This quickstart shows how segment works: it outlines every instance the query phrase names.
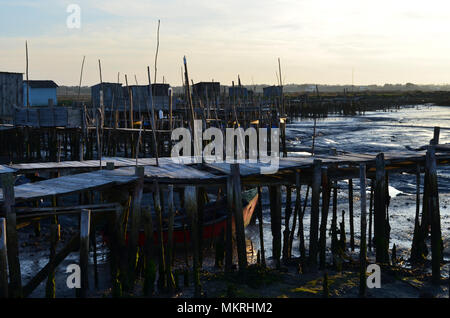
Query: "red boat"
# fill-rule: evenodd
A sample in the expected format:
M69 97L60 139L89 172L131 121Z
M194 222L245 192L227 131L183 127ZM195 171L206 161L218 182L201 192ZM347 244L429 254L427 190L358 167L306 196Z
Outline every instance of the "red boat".
M205 242L218 237L222 234L222 230L225 234L227 219L227 199L224 197L215 202L207 203L204 208L203 233L203 239ZM191 239L190 234L190 220L182 209L179 214L175 216L174 223L173 236L174 244L180 244L189 243ZM255 188L242 192L242 203L243 209L244 227L248 226L250 222L258 201L258 193L256 188ZM163 229L163 238L164 242L167 242L168 235L167 220L164 220ZM145 242L145 235L142 230L139 234L139 245L143 246ZM233 234L235 229L235 221L233 215L232 226ZM157 233L155 229L154 236L155 243L157 240Z

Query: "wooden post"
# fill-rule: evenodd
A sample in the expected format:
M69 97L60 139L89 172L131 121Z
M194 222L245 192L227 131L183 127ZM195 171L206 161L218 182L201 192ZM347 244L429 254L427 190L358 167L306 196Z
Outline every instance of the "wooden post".
M167 284L169 289L172 290L175 288L175 283L172 271L172 264L173 242L173 231L174 223L175 209L173 191L173 185L168 185L168 216L169 220L168 225L168 238L166 252L166 266Z
M292 258L292 249L293 243L296 227L297 219L299 216L301 209L301 192L300 173L296 171L296 199L293 218L293 223L292 228L290 232L288 246L288 256Z
M389 262L389 257L388 248L389 250L386 226L386 221L387 217L386 212L386 199L385 176L386 178L385 167L384 154L382 153L377 156L376 161L376 171L375 190L374 197L375 195L374 208L374 236L376 251L376 261L380 263L385 263Z
M290 219L292 212L292 198L291 200L292 194L292 187L287 185L286 190L286 196L285 217L285 228L283 232L283 248L282 257L283 261L287 261L289 257L289 245L290 227L289 222L290 224Z
M242 196L240 174L239 164L231 164L231 173L233 180L234 196L233 194L234 202L234 213L235 219L236 237L238 256L239 270L242 271L247 268L247 260L246 249L245 232L244 221L242 205Z
M439 144L440 132L440 127L434 127L434 134L432 142L432 144L437 145Z
M435 146L430 146L427 151L426 158L426 164L425 168L427 172L427 178L425 181L428 185L429 193L428 191L429 196L428 200L430 217L431 219L431 239L432 261L432 280L434 284L439 284L441 279L440 270L440 266L442 259L442 253L443 245L441 229L441 225L439 205L439 201L436 160L435 155Z
M320 235L319 246L320 254L319 252L320 264L320 269L325 269L326 265L326 231L328 220L329 207L330 199L330 193L331 189L329 185L328 172L328 167L324 167L322 170L322 211L320 229Z
M6 218L6 225L7 247L8 263L10 282L9 296L13 298L22 298L22 291L21 272L18 251L18 239L16 227L16 215L14 206L15 204L15 199L14 186L15 178L13 174L9 173L1 175L4 202L3 205Z
M191 240L193 251L193 275L195 291L195 297L201 297L201 289L199 275L199 256L198 233L198 218L197 195L197 189L193 186L187 186L185 189L185 193L184 197L185 201L185 208L191 220Z
M154 253L154 232L152 214L150 208L146 207L146 208L141 209L142 219L144 226L145 241L144 246L145 265L144 272L144 285L143 290L145 296L151 296L154 290L154 286L156 278L156 265L153 259Z
M349 196L348 201L349 199L349 212L350 232L350 246L352 251L356 250L355 249L354 229L354 217L353 192L353 179L349 179L348 182Z
M282 207L281 198L281 186L269 186L270 203L271 221L272 238L272 249L273 253L272 253L277 269L281 267L280 259L281 253L281 246L282 242L281 237L281 205Z
M135 272L137 261L138 240L139 232L139 220L141 212L141 205L143 190L144 166L136 166L135 169L135 175L139 178L135 186L133 194L132 203L132 210L130 224L131 229L130 231L128 251L129 249L129 273L130 285L131 289L134 285L135 277Z
M263 224L263 215L262 210L263 212L262 205L262 194L261 187L258 187L258 206L257 206L259 233L260 243L260 247L261 254L260 256L261 260L261 264L264 268L266 266L265 255L264 241Z
M80 230L80 262L81 278L81 282L80 297L85 299L87 291L89 287L88 272L89 245L90 224L91 216L91 211L84 209L81 211Z
M366 240L366 223L367 225L366 216L367 209L366 206L366 164L360 164L360 187L361 209L361 231L360 254L360 284L359 293L360 297L364 297L366 292L366 259L367 255Z
M153 181L154 189L153 196L156 218L157 226L156 226L158 238L159 264L159 271L158 284L161 289L166 289L167 285L165 269L165 257L163 236L162 221L162 215L161 198L159 186L156 180Z
M319 204L320 196L321 174L321 160L314 160L313 169L311 208L310 236L309 251L309 259L308 261L310 269L314 271L317 269L317 262L319 231Z
M368 243L369 251L372 251L372 244L373 238L372 234L373 222L373 208L374 188L374 181L375 180L371 179L371 183L370 190L371 188L370 199L369 216L369 220L368 239Z
M8 298L8 282L7 261L7 252L6 229L6 218L0 218L0 298Z
M333 261L337 255L337 250L339 245L338 240L337 231L338 233L337 209L337 181L334 185L333 190L333 196L332 211L332 215L331 234L332 232L331 248L333 255Z
M225 269L227 271L231 271L233 264L233 251L232 232L233 210L233 179L231 175L227 179L227 215L226 236Z

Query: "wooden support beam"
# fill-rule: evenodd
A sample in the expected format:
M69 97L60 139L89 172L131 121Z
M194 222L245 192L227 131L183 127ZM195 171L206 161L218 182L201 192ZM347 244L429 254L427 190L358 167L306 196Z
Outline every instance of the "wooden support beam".
M233 242L232 238L233 210L233 179L230 174L227 178L227 215L226 230L225 263L225 271L232 271L233 261Z
M141 210L141 204L143 192L144 176L144 167L140 166L135 168L135 175L139 177L138 181L136 182L132 197L132 210L130 222L130 231L128 247L129 255L129 272L130 288L134 287L136 265L137 263L138 239L139 233L139 229Z
M7 251L6 228L6 218L0 218L0 298L8 298L8 281L7 260Z
M261 250L260 257L261 264L264 268L266 266L265 253L264 240L263 219L262 198L262 194L261 187L258 187L258 204L257 208L258 218L259 233L260 245L260 252Z
M328 177L328 167L323 167L322 170L322 209L320 229L319 251L320 251L319 255L320 263L320 269L325 269L326 265L326 238L328 218L330 199L330 194L331 190Z
M319 240L319 207L321 179L321 168L322 160L314 160L313 167L312 191L311 206L310 236L308 266L309 264L310 269L314 271L317 270L318 238Z
M175 283L172 271L172 257L174 245L173 238L173 233L174 221L175 211L173 185L169 185L168 188L168 238L166 252L166 266L167 284L169 289L172 290L175 288Z
M281 235L281 217L282 219L281 211L282 207L281 192L281 186L269 186L270 206L271 223L272 239L272 253L277 269L281 267L280 259L281 255L282 242Z
M165 257L163 236L162 221L162 215L161 198L160 189L157 181L154 179L154 190L153 195L154 205L156 217L156 226L158 239L158 248L159 256L158 254L159 264L159 269L158 286L162 289L166 289L167 285L165 269Z
M56 296L55 272L56 266L54 265L54 261L56 253L56 249L60 234L60 224L51 224L50 229L50 249L49 264L51 264L52 269L49 273L47 280L46 287L46 298L55 298Z
M428 200L431 223L431 239L432 261L432 280L434 284L439 284L441 279L440 268L442 257L443 244L441 228L438 187L436 162L435 153L435 146L430 146L427 151L426 158L426 164L425 168L427 172L427 177L425 181L428 185L429 192L428 193L429 197Z
M246 242L245 239L245 230L243 213L242 206L242 194L241 185L239 164L231 164L231 175L233 179L233 183L234 193L233 197L234 199L234 212L235 220L236 236L236 240L238 256L239 270L242 271L246 269L247 267Z
M79 292L80 298L85 298L87 294L87 290L89 289L88 268L89 250L89 242L90 228L91 214L90 210L84 210L81 212L80 229L80 259L81 281L81 288Z
M366 237L366 227L367 223L366 216L367 211L366 204L367 197L366 192L366 164L360 164L360 184L361 218L361 227L360 232L361 230L360 253L360 281L359 296L364 297L366 293L366 260L367 256Z
M385 179L386 175L385 170L385 165L384 154L382 153L376 156L376 171L375 188L374 199L375 197L374 206L374 234L376 253L376 261L380 263L389 263L389 256L388 249L389 251L387 232L386 226L387 222L386 207L386 188Z
M4 202L3 203L4 215L6 216L7 250L8 257L9 279L10 283L9 290L9 296L13 298L22 298L22 289L21 272L19 259L18 240L16 225L15 198L14 188L15 178L12 173L1 174Z
M349 195L348 199L349 205L349 213L350 233L350 247L353 252L355 249L354 227L354 210L353 183L353 179L349 179L348 182L348 191Z
M195 297L201 297L201 290L199 274L199 259L198 224L198 218L197 195L197 191L195 186L187 186L184 193L185 207L187 213L191 220L191 240L193 251L193 275L195 291Z
M289 257L289 247L290 225L290 220L292 212L292 187L290 186L286 186L286 195L285 216L285 228L283 232L283 248L282 257L283 261L287 261Z

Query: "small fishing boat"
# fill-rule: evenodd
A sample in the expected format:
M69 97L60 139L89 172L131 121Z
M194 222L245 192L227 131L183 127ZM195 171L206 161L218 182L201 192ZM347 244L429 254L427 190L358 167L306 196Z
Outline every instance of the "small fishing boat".
M204 207L203 213L204 217L203 224L203 241L209 241L221 236L225 232L227 224L227 197L223 197L218 200L213 202L207 203ZM190 219L186 214L184 209L180 210L174 218L173 238L174 244L178 245L188 243L191 241L190 225ZM257 204L258 202L258 193L256 188L255 188L242 192L242 200L244 227L247 227L251 220ZM167 218L164 218L163 223L163 238L164 242L167 242L168 236L168 222ZM145 242L145 235L142 230L139 234L139 245L143 246ZM235 228L235 221L233 215L232 224L232 231L234 234ZM157 241L157 233L155 229L154 236L155 243ZM154 216L154 227L156 227L156 220Z

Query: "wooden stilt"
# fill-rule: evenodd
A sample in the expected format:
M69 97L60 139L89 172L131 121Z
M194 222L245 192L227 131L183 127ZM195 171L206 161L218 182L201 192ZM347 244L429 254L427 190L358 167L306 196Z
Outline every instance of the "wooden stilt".
M376 261L380 263L389 263L388 242L386 224L387 215L386 214L386 206L385 171L385 167L384 154L381 153L377 156L376 161L376 167L375 194L374 225L374 235L376 251Z
M309 255L308 264L311 270L317 270L318 238L319 240L319 208L321 177L321 160L314 160L313 169L312 191L311 214L310 230L310 234Z
M366 239L366 226L367 222L366 217L366 172L366 164L360 164L360 187L361 209L361 232L360 255L360 284L359 293L360 297L364 297L366 292L366 260L367 256Z
M156 179L153 184L154 188L154 204L157 224L156 225L158 239L159 265L159 270L158 285L160 289L167 289L167 283L165 269L165 257L163 237L162 220L162 211L160 199L160 191L159 186Z
M185 188L185 207L188 214L191 220L191 239L193 251L193 275L195 291L195 297L201 297L201 288L199 274L199 256L198 233L198 213L196 188L193 186L189 186Z
M289 257L289 247L290 225L290 220L292 212L292 198L291 200L292 194L292 187L287 185L286 190L286 195L285 216L285 228L283 232L283 244L282 257L283 261L287 261Z
M8 298L8 281L7 260L7 252L6 229L6 218L0 218L0 298Z
M169 220L168 225L168 239L166 251L166 268L167 282L168 288L172 291L175 287L175 283L172 271L172 264L173 242L173 233L174 221L175 211L173 185L168 185L168 216Z
M247 259L246 248L245 233L244 220L242 206L242 194L241 185L239 164L231 164L231 175L233 179L233 187L234 191L233 195L234 203L235 229L236 227L236 241L238 256L239 270L244 272L247 267Z
M320 251L319 255L320 261L320 269L325 269L326 265L326 231L328 220L329 207L330 199L330 193L331 189L329 183L328 174L328 170L325 166L322 170L322 209L320 229L319 251Z
M262 198L262 194L261 187L258 187L258 204L257 208L258 218L259 233L260 243L260 261L262 266L264 267L266 266L265 255L264 239L263 226L263 219Z
M90 223L91 217L91 210L81 210L80 233L80 262L81 278L81 282L80 297L85 298L87 294L87 291L89 287L88 270L89 246Z
M15 199L14 186L15 178L13 174L9 173L1 175L4 202L3 203L4 212L6 217L6 227L7 245L8 263L10 282L9 296L13 298L22 298L22 286L18 247L18 239L16 227L16 215L14 206L15 204Z
M353 179L349 179L348 181L349 193L349 199L348 197L349 203L349 213L350 233L350 247L353 252L355 249L354 227L354 210L353 199L354 201L353 194Z
M272 253L277 269L281 267L280 259L281 255L281 246L282 242L281 237L281 205L282 207L281 198L281 186L269 186L270 204L271 219L272 241Z
M225 264L225 271L232 271L233 261L233 250L232 231L232 227L233 205L233 179L231 175L227 179L227 222L226 231Z

